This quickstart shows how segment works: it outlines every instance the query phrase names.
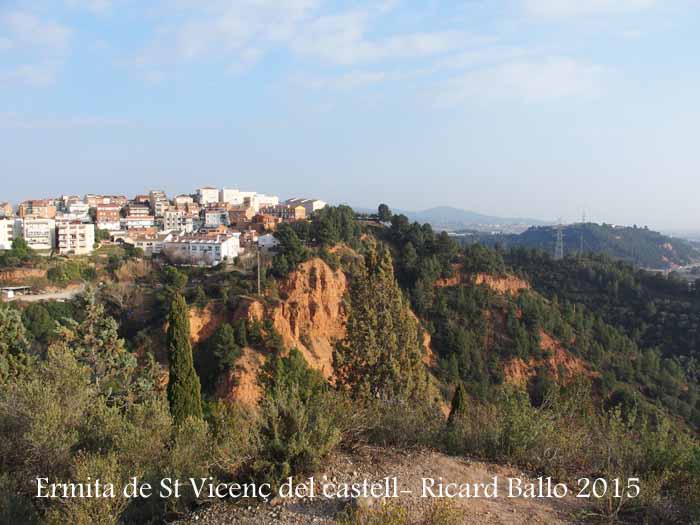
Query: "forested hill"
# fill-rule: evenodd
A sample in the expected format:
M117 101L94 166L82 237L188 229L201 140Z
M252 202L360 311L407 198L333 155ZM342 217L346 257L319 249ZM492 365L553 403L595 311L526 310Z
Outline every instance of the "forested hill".
M682 239L669 237L645 227L619 227L606 224L580 223L563 227L564 254L570 255L579 253L583 244L583 253L602 253L617 259L626 261L641 267L653 269L666 269L688 264L700 258L700 252L688 242ZM504 247L515 247L520 246L534 248L552 253L555 245L557 232L556 227L532 227L518 235L507 235L503 234L489 235L468 232L465 238L466 243L476 241L491 246L498 244Z

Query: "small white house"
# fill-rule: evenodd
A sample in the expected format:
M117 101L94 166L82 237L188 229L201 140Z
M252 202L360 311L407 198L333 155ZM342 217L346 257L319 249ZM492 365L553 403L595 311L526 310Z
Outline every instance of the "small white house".
M210 266L214 266L226 261L231 261L241 253L240 244L240 233L232 234L199 234L176 237L164 244L163 253L174 263L189 264L198 264Z
M268 234L261 235L257 237L257 244L260 249L264 251L268 251L272 249L277 246L279 242L272 233L266 233Z

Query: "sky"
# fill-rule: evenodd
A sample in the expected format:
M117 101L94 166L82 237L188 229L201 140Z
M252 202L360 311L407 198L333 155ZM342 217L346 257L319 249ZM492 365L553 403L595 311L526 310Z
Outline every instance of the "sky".
M176 195L208 184L289 196L306 196L371 208L384 201L394 208L417 210L446 205L493 215L578 221L584 211L590 220L680 230L700 229L700 85L700 2L693 0L376 0L365 2L310 0L0 0L0 200L16 201L67 194L114 193L131 195L157 188Z

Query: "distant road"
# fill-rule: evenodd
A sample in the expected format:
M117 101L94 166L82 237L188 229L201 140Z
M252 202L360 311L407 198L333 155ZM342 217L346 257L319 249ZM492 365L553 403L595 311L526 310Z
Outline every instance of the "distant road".
M82 284L75 286L59 292L53 292L18 296L11 299L8 301L36 302L40 301L63 300L69 300L82 293L85 289L85 284Z

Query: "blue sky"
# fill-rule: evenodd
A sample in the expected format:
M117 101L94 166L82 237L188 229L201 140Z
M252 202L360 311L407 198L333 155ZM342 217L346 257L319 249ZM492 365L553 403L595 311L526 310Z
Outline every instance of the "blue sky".
M285 196L303 195L368 207L384 201L397 208L418 209L445 204L495 215L577 220L584 209L591 220L644 225L667 229L700 229L700 146L700 4L693 0L392 0L364 2L309 0L52 0L40 1L0 0L0 168L3 178L0 200L48 196L62 193L113 192L132 194L156 187L177 194L205 184L253 189Z

